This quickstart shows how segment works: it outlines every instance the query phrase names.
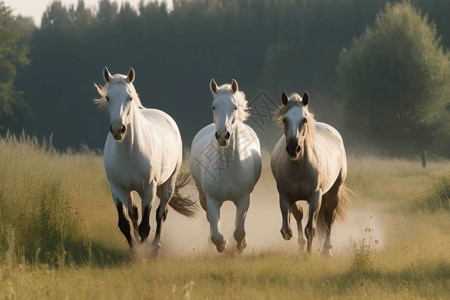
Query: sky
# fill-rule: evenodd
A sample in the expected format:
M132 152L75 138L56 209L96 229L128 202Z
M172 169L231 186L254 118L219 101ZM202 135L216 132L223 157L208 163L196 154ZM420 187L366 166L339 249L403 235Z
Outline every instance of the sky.
M47 7L55 0L0 0L0 2L4 2L5 6L9 7L12 11L13 15L21 15L25 17L32 17L36 26L40 26L42 16ZM133 7L137 8L138 3L142 0L110 0L110 2L116 2L120 5L125 2L129 2ZM99 0L84 0L85 5L89 8L97 9ZM59 0L64 6L77 5L78 0ZM171 2L171 0L163 0L167 2ZM143 2L147 2L150 0L146 0ZM157 1L161 3L161 0Z

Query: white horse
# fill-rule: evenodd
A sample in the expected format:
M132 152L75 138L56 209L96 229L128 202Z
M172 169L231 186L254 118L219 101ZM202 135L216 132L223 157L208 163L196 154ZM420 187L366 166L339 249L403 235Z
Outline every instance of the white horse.
M224 201L229 200L233 201L237 208L236 217L236 228L234 232L234 237L237 242L237 251L242 252L247 245L244 226L250 200L250 194L259 178L261 171L261 160L259 139L253 130L243 122L249 117L246 99L244 93L238 90L238 83L233 79L232 84L225 84L218 87L215 81L211 79L210 88L214 97L212 105L214 122L199 131L192 142L190 162L190 169L199 193L201 205L207 214L207 218L211 226L211 238L219 252L224 252L227 243L220 231L220 209Z
M331 229L335 218L341 221L345 221L347 217L347 211L349 203L349 189L344 186L347 173L347 161L343 141L339 133L328 124L316 122L313 115L308 109L309 95L305 92L302 99L297 93L293 93L288 97L284 91L282 97L282 104L274 115L277 122L284 127L284 135L280 138L273 151L271 159L271 168L276 181L279 194L280 207L283 219L281 233L284 239L289 240L293 235L290 226L290 215L293 214L297 222L298 236L298 242L303 249L307 241L307 251L310 252L316 227L316 221L320 233L325 235L325 242L323 248L323 255L331 255ZM309 204L309 216L307 225L305 229L306 241L303 235L301 222L303 217L302 207L296 202L299 200L306 200Z
M135 71L131 67L127 75L115 74L113 77L105 66L103 74L106 84L102 87L95 85L101 97L94 102L107 108L110 119L110 126L104 149L104 163L108 180L110 184L112 196L118 211L118 226L126 238L130 248L145 242L150 232L149 217L152 205L158 193L160 204L156 213L156 219L157 227L153 245L159 248L162 225L167 216L169 203L177 212L187 216L193 216L195 207L192 202L179 196L178 189L187 183L188 176L177 176L182 162L182 142L178 128L174 120L168 115L160 110L144 108L132 83L135 78ZM139 217L138 210L131 197L131 191L136 191L141 199L141 221L138 226ZM130 231L131 227L126 215L127 210L132 223L134 231L133 237Z

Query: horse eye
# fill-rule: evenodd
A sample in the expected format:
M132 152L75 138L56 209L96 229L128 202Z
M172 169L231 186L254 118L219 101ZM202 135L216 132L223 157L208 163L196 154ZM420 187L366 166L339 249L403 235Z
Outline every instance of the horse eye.
M307 123L307 119L306 118L303 120L303 124Z
M235 105L234 110L237 110L237 106L236 107Z
M215 106L212 106L212 109L215 110Z
M130 97L129 99L130 103L133 99L133 97Z

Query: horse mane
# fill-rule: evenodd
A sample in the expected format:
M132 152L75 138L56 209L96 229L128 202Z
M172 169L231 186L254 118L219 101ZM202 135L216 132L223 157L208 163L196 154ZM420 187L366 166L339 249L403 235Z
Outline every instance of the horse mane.
M135 89L133 84L128 82L126 76L121 74L116 74L112 76L109 82L108 82L103 86L94 83L94 86L97 90L101 98L94 98L94 103L98 105L98 107L103 109L107 107L106 94L110 86L117 84L123 84L126 88L133 98L133 102L135 102L139 108L146 108L142 104L138 94Z
M247 120L250 115L247 101L244 92L237 90L234 94L232 89L231 84L224 84L219 87L218 87L216 92L214 95L215 98L221 94L225 94L227 93L231 95L231 98L235 100L238 110L237 109L238 112L239 120L243 122Z
M283 126L283 118L285 114L288 110L294 106L298 106L303 108L304 110L307 121L305 125L306 127L306 133L305 142L309 142L314 138L315 134L315 125L316 121L313 112L309 110L309 106L305 106L302 101L302 97L296 93L291 93L288 97L288 101L286 105L283 104L278 107L274 114L274 120L277 125L281 127Z

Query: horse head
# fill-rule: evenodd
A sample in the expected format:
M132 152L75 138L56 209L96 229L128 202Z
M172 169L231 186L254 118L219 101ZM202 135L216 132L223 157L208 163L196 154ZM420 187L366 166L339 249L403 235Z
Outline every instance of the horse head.
M309 101L309 95L306 91L301 99L298 94L294 93L289 96L283 90L282 97L282 103L284 106L284 114L282 118L286 140L286 151L291 159L298 159L303 149L307 132L307 125L310 113L307 108Z
M219 87L217 85L213 78L210 83L210 88L214 98L212 105L213 117L216 128L215 138L216 138L220 146L228 146L233 133L235 132L237 121L241 121L248 117L247 108L247 101L245 100L245 96L242 92L238 90L238 83L233 79L231 84L225 84Z
M133 113L135 106L132 102L135 97L139 103L139 100L132 84L135 78L135 73L133 68L131 68L126 76L121 74L111 75L107 67L105 67L103 74L106 83L105 87L106 91L104 97L106 100L110 118L110 131L115 140L122 141L128 126L130 124Z

